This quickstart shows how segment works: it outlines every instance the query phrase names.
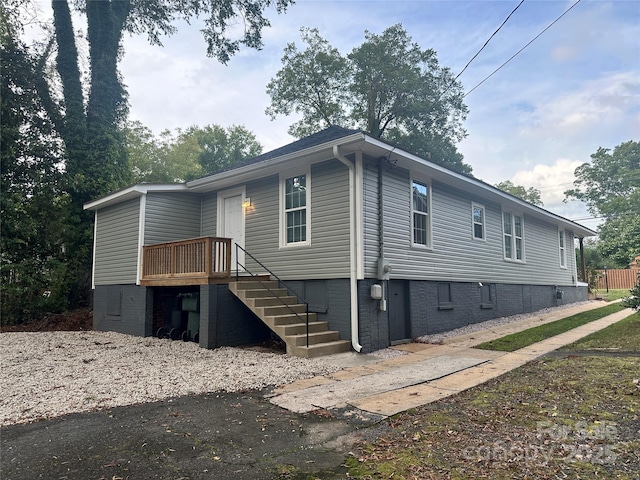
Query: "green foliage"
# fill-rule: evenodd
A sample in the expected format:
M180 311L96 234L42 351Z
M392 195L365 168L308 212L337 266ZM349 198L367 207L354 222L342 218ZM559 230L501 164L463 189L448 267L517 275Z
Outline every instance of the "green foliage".
M633 309L640 312L640 274L639 272L637 279L636 285L630 290L630 296L623 299L622 303L625 307Z
M497 188L537 206L543 206L543 202L541 200L541 192L534 187L526 188L523 186L513 184L513 182L506 180L495 185Z
M126 147L135 183L168 183L188 181L207 173L219 171L243 160L259 155L262 150L254 135L242 126L233 126L226 129L217 125L208 125L204 127L192 126L184 130L177 129L175 134L165 129L157 139L150 130L139 122L131 122L125 130Z
M59 142L52 125L45 115L42 102L35 86L39 78L34 66L38 63L35 54L17 38L19 27L4 6L0 6L0 59L2 72L0 90L1 110L0 167L1 171L0 190L0 276L0 313L3 325L19 323L33 319L47 311L58 310L64 306L64 297L50 293L51 285L59 273L64 216L67 199L61 189L61 171L62 153Z
M35 82L44 116L50 120L64 147L64 172L60 186L68 201L62 239L66 254L58 266L54 291L61 292L69 306L84 306L89 300L93 214L83 210L83 204L126 186L133 180L128 160L124 127L128 111L127 96L118 68L123 33L146 34L151 43L161 45L160 37L177 31L172 22L177 18L185 19L204 18L205 26L202 31L207 47L207 53L224 63L243 45L260 49L262 29L270 24L262 12L274 4L278 12L284 11L291 0L229 0L176 2L172 0L108 0L98 1L76 0L58 0L51 3L53 10L53 37L41 57L32 59L36 74ZM86 22L86 37L89 47L89 82L86 86L78 61L79 56L70 4ZM59 81L50 81L47 69L50 52L56 50L55 67ZM175 181L175 172L167 168L157 175ZM188 169L177 172L186 179L200 170ZM21 2L9 1L11 15L18 11ZM243 23L244 29L235 30L236 21ZM142 140L138 145L142 150L145 146Z
M344 83L350 74L348 61L322 37L317 29L301 28L301 37L308 47L303 51L299 51L294 43L289 43L285 49L282 61L284 66L267 85L267 92L271 97L271 104L265 111L273 120L278 114L287 115L294 113L302 115L301 119L290 126L289 133L298 138L310 135L321 129L334 125L346 125L348 121L345 107L349 97Z
M616 146L613 151L600 147L591 157L591 162L579 166L575 172L574 188L564 192L567 198L575 198L585 202L593 216L604 217L604 223L600 228L597 248L601 256L611 260L610 267L626 268L633 257L640 252L640 142L629 141Z
M632 259L640 252L640 213L608 219L599 229L599 237L597 245L598 251L603 257L609 259L610 263L607 264L609 268L627 268Z
M598 247L598 239L588 238L583 241L583 251L587 268L602 269L605 265L610 266L616 265L616 263L612 258L603 256L602 253ZM578 247L576 250L576 264L580 266L580 251Z
M225 129L217 125L208 125L203 127L192 126L183 131L179 130L176 144L187 143L195 140L198 150L198 161L204 172L208 174L220 171L242 161L256 156L262 153L262 147L253 134L243 126L234 125Z
M288 45L282 58L283 67L266 87L272 103L265 112L273 118L297 112L303 117L289 128L289 134L301 137L331 125L340 125L361 128L377 138L383 138L421 156L459 172L470 173L472 168L463 162L463 158L454 145L467 135L462 126L468 111L463 102L462 87L454 78L449 69L439 65L435 51L431 49L422 50L399 24L388 28L380 35L365 31L365 42L344 57L323 38L316 29L302 29L302 39L308 45L304 51L299 51L294 43Z

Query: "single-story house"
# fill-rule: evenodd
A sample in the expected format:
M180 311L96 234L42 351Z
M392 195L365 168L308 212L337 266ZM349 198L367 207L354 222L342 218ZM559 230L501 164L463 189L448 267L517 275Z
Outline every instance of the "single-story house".
M334 126L225 170L183 184L133 186L86 204L85 208L95 212L93 274L94 302L94 328L144 336L157 335L198 341L201 347L232 346L264 340L274 333L286 342L289 354L311 356L352 349L358 352L369 352L428 334L438 333L469 324L587 299L587 285L579 282L573 240L595 235L592 230L515 197L474 178L449 170L362 132Z

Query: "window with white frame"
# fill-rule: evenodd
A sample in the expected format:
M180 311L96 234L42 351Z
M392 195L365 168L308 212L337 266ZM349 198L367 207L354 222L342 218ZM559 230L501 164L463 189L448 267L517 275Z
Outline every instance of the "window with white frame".
M309 209L309 175L306 173L282 179L281 183L282 215L282 245L301 245L308 244L310 240L309 231L310 220Z
M473 203L472 206L473 235L473 238L479 240L485 240L485 211L484 206L477 204Z
M524 230L523 217L509 212L503 212L503 234L504 258L510 260L522 262L524 261Z
M566 245L565 231L563 230L559 230L558 232L559 248L559 257L560 265L562 268L566 268L566 248L565 243Z
M430 197L429 192L429 186L425 183L420 182L413 180L412 183L412 245L423 246L430 247L431 239Z

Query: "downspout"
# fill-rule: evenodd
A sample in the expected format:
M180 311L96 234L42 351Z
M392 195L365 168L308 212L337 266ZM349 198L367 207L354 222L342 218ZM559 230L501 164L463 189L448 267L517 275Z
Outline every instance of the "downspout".
M355 165L340 153L338 145L333 145L333 152L334 156L349 169L349 185L350 209L349 213L350 225L350 275L351 319L351 342L353 349L357 352L361 351L362 347L359 343L358 299L357 280L357 252L356 223L355 208L356 204L355 191Z

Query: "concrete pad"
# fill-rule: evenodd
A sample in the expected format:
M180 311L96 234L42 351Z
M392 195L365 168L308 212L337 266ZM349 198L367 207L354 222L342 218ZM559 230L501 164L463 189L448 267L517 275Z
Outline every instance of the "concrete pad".
M394 368L400 366L409 365L414 364L420 361L424 360L424 357L413 354L411 354L384 360L378 364L384 366L391 368Z
M326 377L302 380L275 390L271 402L295 412L308 412L319 408L334 409L344 409L350 405L370 415L387 416L438 400L478 385L523 365L550 352L619 321L633 312L629 309L614 314L514 352L505 352L474 349L474 345L534 326L553 321L602 306L597 303L567 309L506 326L451 339L445 345L425 344L403 344L391 348L411 353L407 355L381 361L379 357L355 354L356 358L342 354L332 356L349 368Z
M326 376L331 379L339 381L344 381L363 376L359 372L354 372L350 369L346 369L332 373Z
M274 390L272 395L277 395L292 391L296 391L313 387L335 383L335 381L323 376L318 376L310 378L298 380L290 384L280 386L275 389Z
M409 386L423 383L470 367L486 361L476 358L447 355L425 360L408 366L400 366L396 369L325 385L316 386L302 390L291 391L272 397L271 402L284 408L300 413L308 412L320 408L342 408L359 398L399 389Z
M439 345L423 343L417 343L413 342L415 343L410 343L388 347L394 350L404 351L412 353L421 352L421 351L430 349Z
M405 388L359 399L351 403L352 406L367 412L387 417L437 400L443 395L435 389L425 384Z

